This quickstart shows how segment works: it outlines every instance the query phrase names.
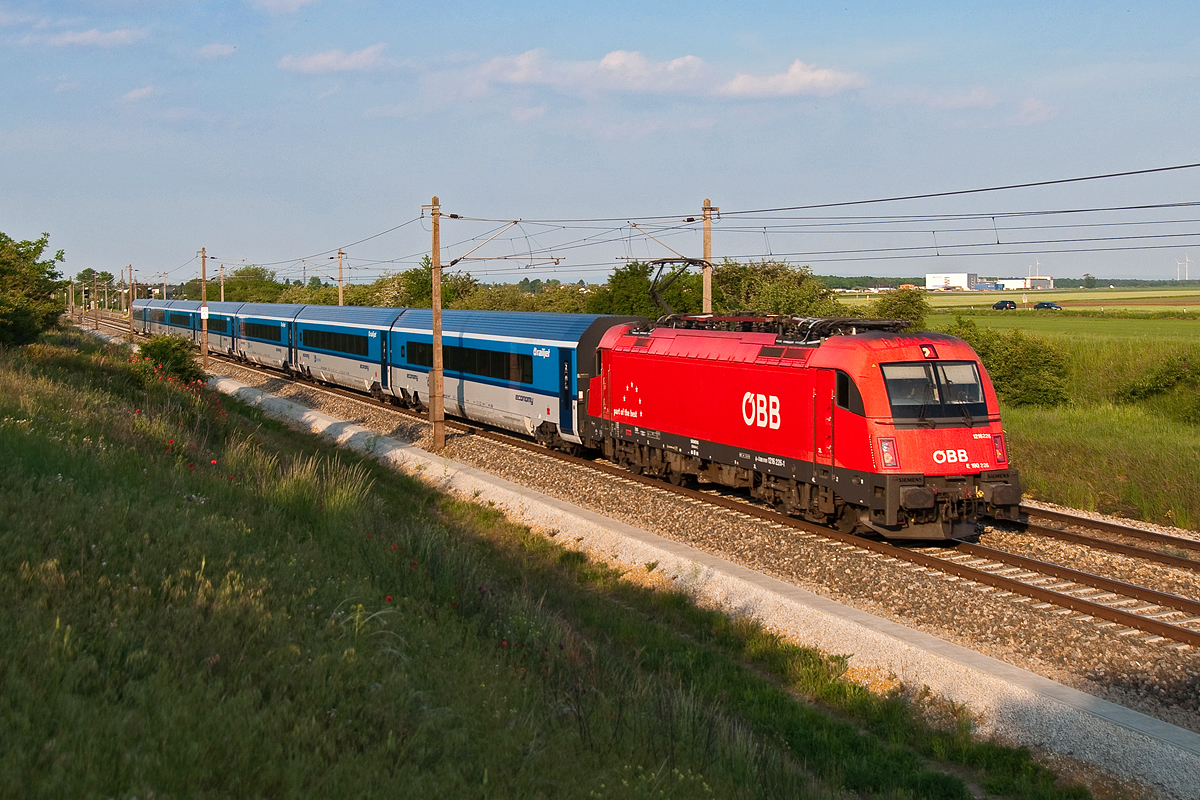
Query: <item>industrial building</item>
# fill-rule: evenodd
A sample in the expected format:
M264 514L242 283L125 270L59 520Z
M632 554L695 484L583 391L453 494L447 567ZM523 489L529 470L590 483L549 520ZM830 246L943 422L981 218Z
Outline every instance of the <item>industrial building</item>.
M926 273L926 290L972 290L978 281L978 275L973 273Z

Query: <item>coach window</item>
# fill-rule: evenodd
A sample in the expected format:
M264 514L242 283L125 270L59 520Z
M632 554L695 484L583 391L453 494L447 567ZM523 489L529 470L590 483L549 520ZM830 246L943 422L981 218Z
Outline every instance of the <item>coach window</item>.
M862 397L853 379L845 372L841 370L836 370L836 402L837 406L861 416L865 415Z

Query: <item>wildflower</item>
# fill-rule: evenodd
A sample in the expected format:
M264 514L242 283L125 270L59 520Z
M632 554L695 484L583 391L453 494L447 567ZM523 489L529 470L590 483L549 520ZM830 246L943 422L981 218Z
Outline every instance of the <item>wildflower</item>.
M410 562L410 567L414 568L417 566L418 562L414 560Z
M394 550L398 549L398 545L393 544L392 549Z
M189 462L188 466L189 470L194 470L194 464Z
M385 597L386 602L392 602L393 598L393 597L389 595Z
M502 647L507 647L508 645L507 640L502 640Z
M214 459L209 462L213 465L215 465L217 464L217 460L215 459Z
M140 413L140 409L135 409L135 412L133 413L137 414Z
M168 440L168 444L174 445L174 440L172 439L170 440Z

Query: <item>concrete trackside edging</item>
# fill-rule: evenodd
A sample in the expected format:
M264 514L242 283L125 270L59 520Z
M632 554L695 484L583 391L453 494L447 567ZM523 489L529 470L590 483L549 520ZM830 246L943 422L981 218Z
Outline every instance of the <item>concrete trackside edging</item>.
M935 695L966 705L982 722L982 733L1010 743L1048 750L1093 765L1102 771L1154 787L1164 799L1195 800L1200 794L1200 735L1092 696L960 646L839 603L692 548L599 515L298 404L219 376L209 382L215 388L292 426L318 434L348 448L373 457L454 496L494 505L516 522L555 533L555 542L634 569L653 562L701 603L737 615L747 615L794 641L831 653L851 654L854 666L895 675L909 686L928 686Z

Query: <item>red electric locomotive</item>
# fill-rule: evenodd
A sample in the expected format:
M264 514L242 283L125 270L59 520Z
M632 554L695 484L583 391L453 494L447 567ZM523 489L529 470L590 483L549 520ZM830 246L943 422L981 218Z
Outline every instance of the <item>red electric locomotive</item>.
M624 466L679 483L696 479L740 488L787 513L865 533L873 531L889 538L928 539L957 538L971 533L980 514L1017 520L1021 491L1016 470L1010 469L994 389L975 352L962 340L943 334L902 332L904 321L887 320L670 316L651 327L624 324L610 329L600 342L588 391L584 442Z

